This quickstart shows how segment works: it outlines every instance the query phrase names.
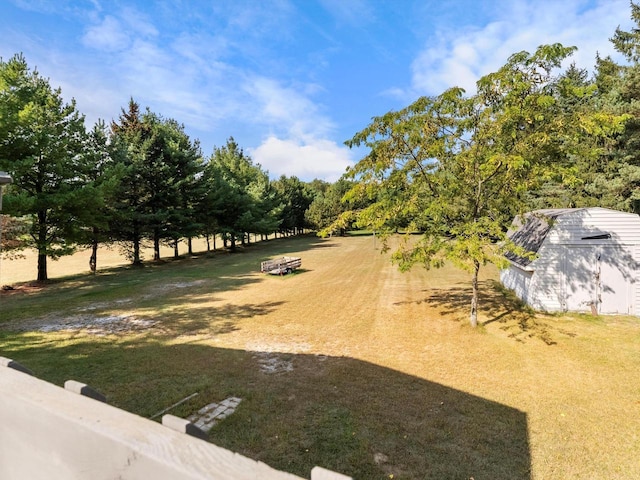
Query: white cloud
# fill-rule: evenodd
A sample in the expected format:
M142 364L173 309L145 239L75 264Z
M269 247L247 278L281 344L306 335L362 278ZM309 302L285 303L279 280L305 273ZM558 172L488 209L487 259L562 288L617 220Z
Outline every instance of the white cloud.
M328 139L335 130L335 125L312 98L325 92L318 84L291 81L287 83L226 63L221 59L229 54L229 42L224 36L199 32L191 34L183 33L172 42L170 50L161 46L153 35L139 34L131 30L126 47L111 53L110 60L114 75L102 84L110 88L112 93L102 90L100 97L112 102L118 91L116 79L127 89L116 104L125 105L130 95L143 106L149 105L153 110L201 131L225 130L225 136L253 136L253 148L245 146L255 160L268 170L272 176L295 175L304 179L322 178L336 180L352 162L350 150ZM88 90L77 100L85 105L96 101ZM108 34L113 23L103 21L100 25L104 38L112 38ZM104 42L107 47L119 44ZM151 27L144 31L153 32Z
M125 7L120 13L120 17L125 24L129 27L130 31L135 32L138 36L145 37L154 37L158 36L159 32L147 15L131 7Z
M89 27L82 39L83 43L88 47L106 51L118 51L127 47L130 42L130 37L124 30L123 25L115 18L111 16L106 16L100 24Z
M568 46L576 46L580 49L571 59L580 67L592 70L597 52L602 55L613 54L614 50L608 38L612 36L618 25L629 25L630 9L626 0L598 0L592 8L584 9L585 3L579 0L569 0L565 2L520 0L513 2L503 2L494 9L494 18L484 26L439 31L412 63L412 94L438 94L453 86L459 86L474 92L476 81L482 76L500 68L512 54L522 50L533 52L539 45L558 42Z
M309 98L306 93L315 91L314 86L301 84L293 86L286 86L274 79L256 76L252 76L247 81L244 87L245 92L252 97L251 104L252 116L269 125L273 130L299 138L325 136L334 129L333 123L320 112L320 107Z
M251 150L252 157L271 173L272 178L283 174L289 176L295 175L304 180L319 178L334 181L338 179L349 165L353 164L350 151L345 147L340 146L333 141L327 139L335 129L334 124L322 113L321 108L305 94L317 90L314 86L296 85L295 88L284 86L275 80L262 77L255 77L246 83L245 89L251 97L251 111L255 116L255 121L266 123L273 132L256 148Z
M305 144L292 139L283 140L270 135L258 148L249 151L253 159L269 172L272 178L282 175L291 176L296 176L302 180L309 181L315 178L324 179L328 181L336 181L353 162L347 149L339 146L332 141L320 139L309 139Z
M126 8L115 13L115 15L105 15L102 20L87 27L82 39L83 44L88 47L107 52L117 52L126 49L131 45L132 39L144 39L157 37L158 32L154 25L147 19L145 15L132 8ZM94 19L97 18L97 12L93 12L89 17Z

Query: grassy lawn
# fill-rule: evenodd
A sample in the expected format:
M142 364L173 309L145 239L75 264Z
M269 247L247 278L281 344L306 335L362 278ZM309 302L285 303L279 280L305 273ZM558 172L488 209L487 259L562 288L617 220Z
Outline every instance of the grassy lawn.
M91 276L66 277L47 286L0 293L0 355L15 359L34 371L38 377L62 386L67 378L85 382L107 395L109 403L147 418L195 392L199 394L170 412L184 418L205 405L234 395L243 399L235 413L211 429L210 441L286 471L305 476L315 464L361 479L493 479L640 478L640 318L534 315L522 309L496 284L497 272L488 268L482 280L481 328L468 328L468 275L452 268L402 274L375 248L372 237L360 236L322 240L310 236L258 243L233 255L219 252L147 265L140 269L116 268ZM303 269L284 277L259 274L260 261L283 254L303 257ZM3 280L11 269L11 261L2 261Z

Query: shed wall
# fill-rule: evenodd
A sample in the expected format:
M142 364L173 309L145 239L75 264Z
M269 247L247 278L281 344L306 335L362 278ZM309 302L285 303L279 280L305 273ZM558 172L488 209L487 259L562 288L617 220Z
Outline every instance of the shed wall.
M531 265L534 269L531 281L528 300L528 304L536 309L544 311L561 311L565 310L565 296L563 272L563 262L565 251L563 247L551 245L543 245L539 252L539 258Z
M550 233L545 240L545 243L558 244L586 244L584 243L603 245L640 245L640 219L638 215L600 208L591 208L589 209L577 209L576 211L559 216ZM610 239L599 239L583 240L584 237L607 233L612 235Z
M633 315L640 316L640 268L636 268L636 276L634 285L632 286L633 298ZM637 245L634 250L634 260L636 266L640 265L640 245Z
M533 271L524 289L521 274L522 270L512 266L501 277L503 283L534 309L546 311L574 311L591 312L595 308L601 313L615 313L640 315L640 216L601 208L589 208L570 211L558 216L539 249L537 258L529 266Z
M500 272L500 278L503 285L511 290L513 290L517 297L521 299L526 303L528 302L528 295L532 274L533 273L524 270L515 265L511 265L510 267Z

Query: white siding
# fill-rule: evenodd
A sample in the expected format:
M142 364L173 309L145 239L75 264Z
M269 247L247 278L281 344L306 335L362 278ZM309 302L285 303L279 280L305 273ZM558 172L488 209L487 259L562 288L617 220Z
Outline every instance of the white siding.
M631 314L633 310L633 290L635 286L635 278L633 264L635 260L631 259L631 262L621 265L610 260L618 255L617 251L610 252L611 248L602 248L599 260L597 266L597 270L599 274L598 292L599 308L599 313L606 314Z
M640 219L638 215L601 208L583 208L562 212L556 219L538 251L538 257L529 266L533 271L525 281L513 272L515 268L510 268L503 281L507 287L513 289L519 297L534 308L547 311L592 311L592 306L602 313L618 313L640 315ZM604 238L584 238L600 235Z
M546 311L565 311L565 300L563 278L563 268L564 248L550 245L541 247L538 258L531 265L534 269L530 287L528 303L535 309Z
M632 314L640 317L640 268L637 266L640 265L640 245L635 246L634 258L636 267L635 274L634 283L632 287L633 294L634 298L631 315Z
M600 208L590 208L588 209L579 209L559 216L552 230L553 235L549 235L547 240L551 243L559 244L620 245L640 245L640 219L638 215ZM612 235L610 239L583 240L582 237L607 233Z
M500 279L504 286L514 291L517 297L521 299L526 303L528 303L528 295L532 273L524 270L512 264L508 269L502 270L500 273Z
M598 247L594 246L570 246L563 248L564 252L562 265L563 279L564 309L568 311L587 312L591 312L597 305L598 280L597 269Z

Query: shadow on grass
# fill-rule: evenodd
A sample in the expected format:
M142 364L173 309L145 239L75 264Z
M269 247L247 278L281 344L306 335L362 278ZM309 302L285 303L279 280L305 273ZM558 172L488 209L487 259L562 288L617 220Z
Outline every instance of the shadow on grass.
M257 252L262 254L274 256L285 255L293 251L303 251L321 248L329 248L337 246L329 240L331 239L324 239L319 237L314 234L305 234L303 235L273 239L253 243L238 247L237 251L229 254L242 253L246 253Z
M540 320L539 316L499 282L495 280L479 281L479 292L478 305L479 313L487 318L481 325L488 325L494 323L499 323L501 328L517 341L525 341L529 338L536 338L543 341L548 345L553 345L557 343L553 338L551 326ZM413 303L428 303L439 308L441 316L468 321L472 294L470 284L465 283L445 288L434 288L426 290L426 297Z
M513 408L426 380L356 359L303 354L233 350L198 344L177 344L162 340L120 340L87 338L66 344L32 334L22 339L1 333L0 340L3 354L29 367L41 378L59 385L69 378L89 384L108 396L109 403L147 418L194 393L199 394L170 412L185 418L207 404L235 395L243 400L235 413L214 427L208 438L214 443L288 472L306 476L315 464L360 479L444 479L449 478L530 479L530 458L526 414ZM261 367L266 357L290 367L269 373Z
M16 290L0 291L0 324L47 315L58 310L83 309L92 308L96 305L103 305L105 310L113 309L115 301L125 308L127 299L139 306L161 308L165 306L179 305L186 301L193 303L210 301L212 295L218 292L237 290L265 280L265 276L260 274L260 262L266 258L278 256L293 252L302 252L328 245L327 241L311 235L305 235L262 242L239 248L236 253L203 252L189 257L146 264L142 267L120 267L101 271L96 275L79 275L66 277L35 286L26 284L16 286ZM301 269L299 274L309 270Z
M191 304L189 308L174 312L169 317L165 314L159 314L153 335L194 335L217 336L240 330L237 323L241 320L255 318L269 314L285 303L281 301L276 302L256 303L248 303L240 305L228 304L213 307L209 306L195 307Z

